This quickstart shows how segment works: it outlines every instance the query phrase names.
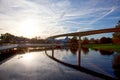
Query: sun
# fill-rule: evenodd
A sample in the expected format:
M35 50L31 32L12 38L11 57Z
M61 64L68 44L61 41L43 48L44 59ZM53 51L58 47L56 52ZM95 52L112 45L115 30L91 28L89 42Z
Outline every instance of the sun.
M19 26L19 31L21 35L22 33L22 36L30 38L35 37L39 30L38 22L36 20L32 19L28 19L23 21L22 21Z
M26 61L30 61L32 58L32 54L28 53L26 53L25 55L24 53L23 59Z

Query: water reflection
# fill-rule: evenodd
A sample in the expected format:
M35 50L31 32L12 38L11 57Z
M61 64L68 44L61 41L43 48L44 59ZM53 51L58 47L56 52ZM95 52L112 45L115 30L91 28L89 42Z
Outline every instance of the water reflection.
M4 63L5 62L14 56L16 55L12 53L17 53L13 50L9 50L11 51L0 51L0 64Z
M112 58L113 60L113 56L114 52L112 51L111 51L97 50L99 49L95 50L83 47L79 48L77 47L79 46L74 45L70 45L66 47L63 48L67 51L66 52L71 53L77 56L77 63L76 65L72 65L74 64L74 59L73 62L67 62L65 58L65 56L67 57L68 55L64 55L63 59L57 58L59 57L54 55L56 55L55 48L52 48L52 55L47 54L47 51L45 52L48 57L66 66L73 68L91 75L99 77L105 79L103 78L108 79L115 79L119 78L120 74L119 75L120 70L120 58L116 58L118 59L115 58L113 62L114 63L113 65L115 65L117 61L119 64L119 65L116 66L118 67L113 67L113 70L111 66L112 65L111 63ZM62 50L61 55L64 53L64 50L62 48L63 52ZM87 56L84 58L83 59L83 54ZM72 59L74 57L71 57L69 56L72 61ZM110 56L105 56L108 55L113 55L109 57ZM82 50L82 54L81 52ZM118 56L120 57L120 55ZM94 53L91 53L92 52ZM88 61L89 60L91 61ZM91 63L88 63L89 62Z
M0 64L1 64L7 61L12 58L16 55L21 54L19 55L24 55L27 51L28 53L28 48L17 48L19 49L14 48L16 49L12 49L4 50L0 51ZM19 56L18 59L23 58L23 56Z
M78 48L79 48L77 44L70 44L69 46L64 48L65 49L68 51L70 48L71 53L76 55L79 50ZM83 53L87 55L89 52L89 48L85 47L81 47L81 49L83 52Z
M70 49L71 53L76 54L78 49L78 45L71 44L69 47L70 47Z
M59 49L53 46L54 47L46 48L23 48L16 50L11 50L7 52L1 52L0 57L0 62L7 60L12 56L18 54L19 54L18 59L22 61L23 63L27 65L27 63L31 64L30 62L32 62L35 57L32 57L35 55L31 52L34 51L35 53L35 51L39 52L37 51L45 51L46 55L53 60L61 64L77 70L94 76L105 79L110 79L110 80L115 78L117 77L120 78L119 75L120 77L120 54L115 55L114 57L112 56L103 56L106 55L113 55L114 53L115 52L101 51L103 50L97 51L97 52L88 48L78 48L78 46L72 45L69 46L61 48L63 47L60 47ZM112 76L114 77L112 77L101 72L99 72L99 68L101 70L106 70L106 72L115 73L116 77ZM109 60L113 60L113 64L112 65L113 69L110 68L111 64ZM69 60L67 62L65 58L66 56ZM51 54L47 54L47 53L49 50ZM7 54L7 55L3 53L10 53L9 54L9 55ZM59 55L58 54L63 56L61 57L62 56L57 56L55 55ZM66 51L66 52L64 55L64 51ZM67 52L68 54L67 56L66 54ZM75 61L72 60L76 60L76 64ZM35 60L34 62L33 64L35 64ZM95 69L96 67L97 65L97 69ZM58 50L58 52L55 51ZM114 70L114 72L111 71ZM64 61L63 59L64 57ZM98 68L98 72L97 70ZM72 63L74 64L71 64Z
M115 54L113 53L115 52L111 51L99 50L100 54L103 55L110 55Z
M86 56L89 52L89 48L83 47L81 49Z
M69 51L69 47L64 47L64 49L68 52Z
M78 58L77 62L78 60L78 65L76 65L70 64L58 59L54 56L55 54L54 53L54 49L52 49L52 55L48 54L46 50L45 53L48 57L57 62L61 64L69 67L77 70L91 75L104 79L114 80L115 78L112 77L98 72L94 71L93 71L82 66L81 65L81 51L80 50L82 49L79 49L78 54Z
M28 53L24 54L23 57L24 61L30 61L32 58L32 54Z
M114 57L113 61L113 65L112 66L114 70L115 75L120 79L120 54L116 54Z
M71 53L76 55L79 50L80 50L84 53L82 54L88 55L90 51L89 52L89 48L85 47L80 47L82 48L78 49L78 46L73 44L69 45L68 47L64 47L64 49L68 51L70 48ZM95 49L91 49L94 51L100 51L98 52L102 55L113 55L114 53L114 51L108 51Z

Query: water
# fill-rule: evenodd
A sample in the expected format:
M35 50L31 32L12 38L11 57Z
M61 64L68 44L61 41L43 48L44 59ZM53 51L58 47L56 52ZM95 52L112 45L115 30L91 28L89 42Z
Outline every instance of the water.
M119 68L120 58L120 54L116 52L111 52L95 50L90 49L86 48L82 48L79 50L75 48L64 47L60 49L49 49L45 51L34 50L34 52L28 51L30 52L22 52L18 54L18 51L13 57L13 55L5 60L4 58L3 62L1 59L0 72L0 80L8 80L6 79L13 80L53 80L93 80L112 79L117 79L119 76L120 66Z

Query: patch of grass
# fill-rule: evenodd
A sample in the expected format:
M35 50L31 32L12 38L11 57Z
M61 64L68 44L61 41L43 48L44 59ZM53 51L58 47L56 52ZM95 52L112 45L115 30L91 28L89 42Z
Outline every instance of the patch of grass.
M94 49L104 50L109 51L113 51L120 52L120 45L114 44L87 44L85 45L81 45L84 47L88 47Z

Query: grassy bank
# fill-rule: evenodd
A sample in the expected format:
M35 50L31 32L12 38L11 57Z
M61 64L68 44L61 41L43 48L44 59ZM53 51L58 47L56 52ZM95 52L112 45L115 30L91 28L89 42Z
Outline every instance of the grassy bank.
M84 47L88 47L94 49L104 50L109 51L113 51L120 52L120 45L114 44L87 44L85 45L81 45Z

